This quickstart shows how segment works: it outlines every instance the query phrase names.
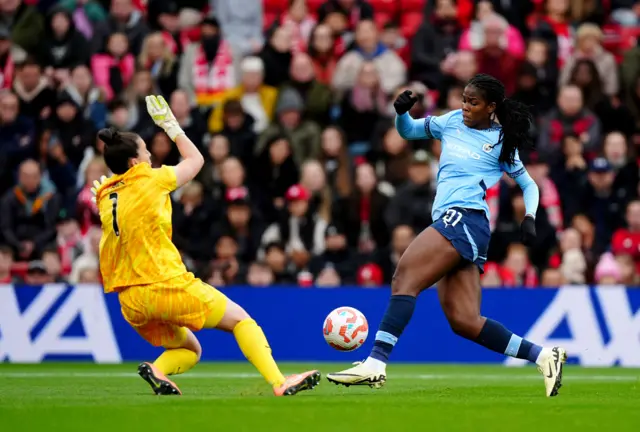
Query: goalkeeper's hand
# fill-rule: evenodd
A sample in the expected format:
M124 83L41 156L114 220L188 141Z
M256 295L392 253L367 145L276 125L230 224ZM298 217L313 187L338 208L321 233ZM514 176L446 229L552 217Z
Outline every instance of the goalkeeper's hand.
M184 133L164 97L160 96L154 96L152 95L145 98L148 113L151 117L156 125L162 128L174 142L177 136Z
M97 192L98 190L107 179L107 177L103 175L104 176L101 176L99 180L94 180L93 185L92 189L91 187L91 192L93 195L91 199L92 202L96 203L96 198Z

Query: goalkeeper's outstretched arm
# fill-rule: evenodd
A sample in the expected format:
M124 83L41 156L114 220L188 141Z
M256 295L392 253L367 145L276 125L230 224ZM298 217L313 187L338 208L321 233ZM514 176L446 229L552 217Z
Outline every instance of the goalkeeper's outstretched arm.
M161 96L146 96L147 109L154 122L165 131L170 138L175 142L183 159L175 168L177 183L177 188L192 180L198 174L204 163L204 159L201 153L193 142L189 139L181 128L165 99Z

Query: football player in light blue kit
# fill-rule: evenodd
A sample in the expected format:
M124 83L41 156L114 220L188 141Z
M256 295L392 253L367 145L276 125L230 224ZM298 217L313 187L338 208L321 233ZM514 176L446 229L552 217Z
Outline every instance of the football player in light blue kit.
M443 143L437 180L437 191L432 213L433 223L412 242L399 261L392 282L392 295L376 336L374 347L366 360L347 370L327 375L330 382L346 385L367 385L378 388L386 382L386 366L391 352L413 314L417 296L425 289L437 284L438 294L442 308L454 332L491 350L535 363L544 377L547 397L557 395L562 379L562 366L566 359L566 351L559 347L543 348L514 334L499 323L480 314L481 293L480 278L486 258L490 238L489 209L485 199L486 191L500 180L505 171L523 190L526 214L521 226L523 244L530 245L535 239L535 217L539 200L539 190L519 159L518 149L529 144L528 134L532 119L528 108L516 101L506 98L503 84L489 75L475 75L464 88L463 108L439 117L430 116L425 119L414 119L407 113L417 100L407 90L393 103L397 113L396 128L404 139L437 138Z

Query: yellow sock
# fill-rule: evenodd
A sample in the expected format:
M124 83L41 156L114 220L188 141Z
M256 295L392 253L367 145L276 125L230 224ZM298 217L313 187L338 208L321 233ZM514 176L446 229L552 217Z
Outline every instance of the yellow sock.
M285 379L273 358L271 352L268 342L262 330L253 319L245 319L237 324L233 330L234 335L241 350L250 363L252 363L269 384L273 386L278 386L284 383Z
M177 348L175 349L168 349L155 360L153 364L165 375L174 375L181 374L191 369L198 361L198 357L196 353L190 350L183 348Z

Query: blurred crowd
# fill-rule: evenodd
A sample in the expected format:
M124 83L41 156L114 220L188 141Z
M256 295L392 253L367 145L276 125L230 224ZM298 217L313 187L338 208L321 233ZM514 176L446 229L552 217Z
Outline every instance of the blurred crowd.
M405 142L394 129L392 99L407 88L420 97L410 114L417 118L460 109L464 83L476 73L490 73L504 82L509 96L531 105L537 121L531 132L535 148L520 155L541 190L537 243L529 250L519 243L519 225L525 213L521 190L507 177L487 192L493 235L482 285L489 287L532 287L592 283L637 285L640 272L640 85L640 0L14 0L2 0L0 10L0 283L98 282L99 217L89 189L93 181L108 173L96 131L107 126L138 133L148 144L154 166L178 164L180 157L176 147L145 113L144 96L164 94L184 131L200 148L207 162L196 180L173 193L173 239L189 269L216 287L244 283L256 286L276 284L377 286L390 283L396 263L415 235L430 224L441 144L437 140Z

